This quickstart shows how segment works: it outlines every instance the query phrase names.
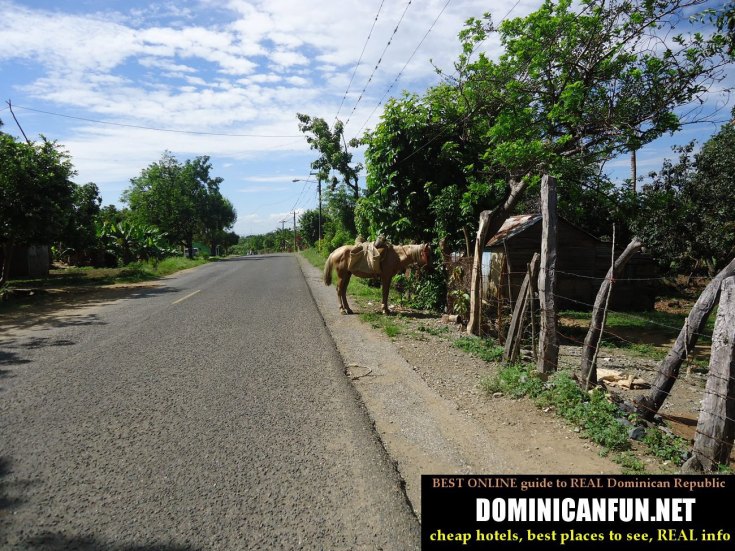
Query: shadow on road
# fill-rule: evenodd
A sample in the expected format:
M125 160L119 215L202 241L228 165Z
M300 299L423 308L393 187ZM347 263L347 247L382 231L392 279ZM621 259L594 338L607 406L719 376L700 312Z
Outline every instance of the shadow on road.
M165 544L123 545L117 545L91 537L83 536L70 536L63 534L46 533L24 542L24 549L36 551L150 551L195 551L200 548L189 546Z
M9 304L4 304L0 309L0 335L6 331L27 329L31 327L47 328L52 327L88 326L105 324L96 313L79 312L84 309L108 304L118 300L130 300L177 292L178 289L149 282L143 284L134 284L106 287L76 287L61 289L36 296L14 300Z
M5 537L5 533L13 516L12 511L20 506L24 502L21 498L17 496L22 494L35 483L28 480L9 480L12 473L12 462L10 458L6 456L0 456L0 547L2 547Z

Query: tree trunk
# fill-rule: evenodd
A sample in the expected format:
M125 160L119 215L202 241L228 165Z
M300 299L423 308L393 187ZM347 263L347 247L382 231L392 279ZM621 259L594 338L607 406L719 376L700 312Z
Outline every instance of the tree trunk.
M502 205L492 210L483 211L480 215L479 227L474 250L470 295L470 309L467 333L476 335L480 334L480 324L482 297L482 255L488 239L498 231L509 214L515 206L527 185L527 176L524 176L521 180L510 180L510 188Z
M539 355L536 369L541 373L550 373L557 370L559 349L558 344L555 299L555 272L557 252L557 241L556 182L554 177L544 175L541 186L542 220L541 260L538 287L541 312L541 323L539 339Z
M637 154L635 149L631 151L630 165L631 163L631 180L632 190L633 194L637 194Z
M727 278L735 275L735 258L724 269L711 280L698 299L692 309L672 348L660 365L656 381L652 386L650 394L636 401L636 412L645 419L652 420L669 394L677 377L681 366L684 360L695 346L697 342L699 334L703 331L710 313L718 299L722 282Z
M12 243L5 243L3 246L3 258L2 265L0 265L0 286L4 285L9 280L10 274L10 268L15 247Z
M720 465L728 465L735 434L735 276L723 280L718 311L714 329L709 371L703 402L698 421L694 443L693 456L681 470L687 472L695 472L699 471L716 472Z
M582 352L581 371L581 379L585 388L589 389L597 385L596 370L594 356L600 336L606 312L603 307L613 284L614 279L618 277L627 263L642 247L642 242L635 236L623 252L615 261L609 270L598 292L595 300L589 329L586 336Z

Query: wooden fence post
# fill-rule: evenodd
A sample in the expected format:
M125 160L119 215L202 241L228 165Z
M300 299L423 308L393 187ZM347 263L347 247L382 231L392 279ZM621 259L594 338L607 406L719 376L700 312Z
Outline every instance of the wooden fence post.
M701 294L692 309L672 348L662 362L659 368L657 377L648 396L643 397L636 401L636 413L648 421L652 420L669 394L677 377L683 361L694 348L697 342L699 334L703 331L709 315L718 299L722 283L726 278L735 275L735 257L724 269L713 278Z
M557 251L557 210L556 183L555 178L544 174L541 184L542 232L540 270L538 287L541 312L541 324L539 340L539 354L537 366L537 370L542 373L550 373L557 370L558 362L558 347L555 299L555 274Z
M534 280L538 278L539 261L540 257L538 253L535 253L528 267L528 271L524 279L518 296L516 301L507 336L504 349L503 360L508 363L513 363L517 359L523 332L523 321L530 304L533 300Z
M685 472L717 471L719 465L728 465L735 434L735 277L729 277L722 282L718 312L714 330L708 377L694 441L693 455L681 469Z
M597 383L595 354L601 334L606 313L604 306L608 295L611 291L614 279L618 277L627 263L642 247L642 242L635 236L623 252L614 262L608 271L605 279L599 289L595 300L589 328L583 344L581 366L581 380L585 389L593 388Z

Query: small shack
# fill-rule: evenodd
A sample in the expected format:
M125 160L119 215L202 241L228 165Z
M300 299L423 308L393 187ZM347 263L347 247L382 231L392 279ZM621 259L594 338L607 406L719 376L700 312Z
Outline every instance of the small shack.
M18 246L14 247L9 272L10 277L45 277L49 275L50 265L49 247L46 245L32 245L28 246ZM2 247L0 247L0 263L3 259Z
M591 309L600 286L611 265L611 243L604 242L560 217L557 228L556 303L559 310L587 310ZM540 214L527 214L508 218L497 233L486 244L484 255L484 273L488 273L486 284L486 296L489 301L496 304L508 303L508 297L514 303L534 253L540 252L542 227ZM655 304L657 268L650 256L638 253L627 264L623 273L614 284L609 306L613 310L651 310ZM616 257L621 253L624 246L616 251Z

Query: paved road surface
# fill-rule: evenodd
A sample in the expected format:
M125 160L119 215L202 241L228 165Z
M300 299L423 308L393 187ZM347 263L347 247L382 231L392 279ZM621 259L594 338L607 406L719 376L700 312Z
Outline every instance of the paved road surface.
M75 317L14 334L0 332L0 549L162 550L197 549L417 549L420 530L401 490L399 478L381 446L350 383L293 255L248 257L207 265L108 305L78 312Z

